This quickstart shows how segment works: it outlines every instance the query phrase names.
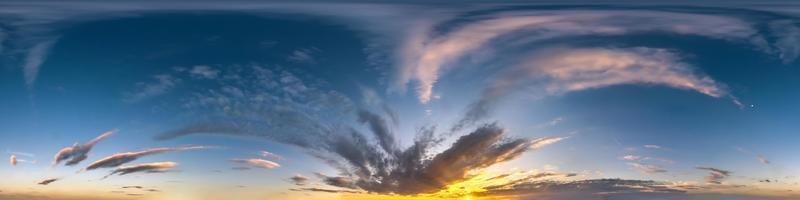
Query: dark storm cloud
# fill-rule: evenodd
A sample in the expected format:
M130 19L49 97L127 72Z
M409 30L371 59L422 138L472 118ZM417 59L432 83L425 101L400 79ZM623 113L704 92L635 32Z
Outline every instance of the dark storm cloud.
M710 175L709 176L705 176L704 178L707 183L714 184L722 184L722 180L728 177L729 177L732 172L725 170L715 168L711 167L696 167L696 169L709 171Z
M118 130L112 130L104 133L90 141L86 143L82 144L75 143L71 147L67 147L63 148L54 156L54 160L53 165L58 165L60 162L68 160L66 163L67 166L75 165L86 159L88 157L87 155L96 144L111 135Z
M43 180L37 183L40 185L47 185L56 181L61 180L58 178L50 178L48 179Z
M125 175L133 173L163 173L171 171L178 163L172 162L156 162L154 163L147 163L129 166L125 166L119 167L114 170L109 174L103 178L113 175Z
M117 153L107 157L103 158L92 163L85 168L85 170L92 170L100 168L108 168L117 167L123 164L128 163L145 156L156 154L172 152L179 151L199 149L206 149L210 147L204 146L187 146L185 147L153 148L142 151L136 152L131 152Z

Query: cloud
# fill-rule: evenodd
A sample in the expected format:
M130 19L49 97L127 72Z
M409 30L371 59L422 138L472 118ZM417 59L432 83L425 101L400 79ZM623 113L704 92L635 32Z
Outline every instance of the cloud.
M249 170L252 168L246 167L232 167L231 170L240 171L244 171Z
M117 167L123 164L128 163L145 156L156 154L172 152L179 151L201 149L206 149L211 148L206 146L187 146L185 147L181 147L155 148L147 149L143 151L118 153L112 155L101 159L94 162L87 166L84 170L92 170L100 168L110 168Z
M9 159L9 161L12 166L16 166L17 162L18 162L17 159L16 155L12 154Z
M195 78L206 79L213 79L217 78L220 72L220 71L209 66L205 65L198 65L193 67L188 71L191 76Z
M115 133L118 130L114 129L106 132L86 143L82 144L75 143L71 147L67 147L63 148L54 156L54 160L53 165L57 165L63 161L67 161L66 164L68 166L76 165L87 158L87 154L90 152L94 145Z
M650 144L649 145L645 145L642 147L653 149L661 149L662 147L658 145L654 145Z
M563 122L564 120L564 118L562 117L557 117L545 123L540 124L535 126L535 128L552 127L553 127Z
M736 147L737 151L753 156L755 156L758 161L763 164L770 164L770 161L763 156L747 149L745 149L741 147Z
M731 16L657 11L590 10L543 11L539 10L515 10L502 13L490 13L476 18L481 20L462 20L459 25L447 31L423 34L428 36L420 39L418 35L408 35L406 41L408 46L415 46L415 51L409 51L404 55L403 68L399 84L407 84L410 79L416 81L418 98L423 104L431 100L433 88L443 73L450 69L462 66L457 64L460 59L478 51L489 48L503 37L519 37L515 41L533 42L557 38L620 35L644 32L663 32L686 35L692 35L743 43L748 43L767 53L775 51L783 52L787 58L794 59L798 53L796 45L786 45L787 48L771 48L764 36L760 35L756 26L748 21ZM797 27L790 25L785 26L773 25L783 40L775 44L786 44L797 39ZM714 27L714 31L704 31L710 27Z
M289 179L293 184L298 186L302 186L306 185L309 178L299 174L297 174L289 178Z
M314 188L294 188L289 190L296 191L305 191L316 192L335 193L362 193L358 191L344 190L334 190L330 189Z
M644 156L634 155L626 155L621 157L620 158L620 159L630 161L639 161L650 160L654 160L670 164L674 164L675 161L670 160L668 159L653 157Z
M611 196L636 194L641 195L654 194L658 194L662 195L666 194L679 195L686 193L684 190L673 188L670 183L652 181L615 179L589 179L591 180L567 181L550 181L552 180L520 182L516 184L508 185L480 192L473 193L473 195L481 197L488 196L497 196L514 197L514 199L596 199ZM635 200L641 198L631 198ZM651 198L642 198L646 200Z
M317 176L322 179L323 182L328 185L337 187L353 189L358 189L358 187L351 178L347 177L339 176L332 176L334 177L324 175L320 173L316 173Z
M125 166L119 167L114 170L103 178L108 177L116 174L120 176L129 174L134 173L163 173L171 171L174 167L178 165L177 163L173 162L156 162L152 163L147 163L129 166Z
M153 76L154 82L147 83L145 82L140 82L135 85L137 89L133 92L125 94L125 101L133 103L138 102L164 94L171 90L178 85L182 81L180 79L168 74L161 74Z
M256 167L267 169L271 169L280 167L280 165L279 164L272 161L260 159L231 159L230 162L246 164Z
M418 130L416 139L410 147L403 149L398 147L395 140L390 138L392 134L383 117L366 110L361 110L356 113L356 121L363 123L377 140L377 144L371 144L365 135L352 128L340 124L328 126L327 134L318 135L312 134L296 135L295 141L283 141L309 150L315 156L340 170L340 176L320 176L324 183L333 186L379 193L414 194L434 192L443 189L448 185L466 179L468 172L517 158L523 153L563 139L555 137L535 140L527 139L512 139L504 138L505 130L494 124L486 124L459 138L448 148L439 153L430 154L430 150L439 140L434 137L432 128L423 128ZM239 131L220 134L246 135L253 132L246 127L239 126ZM187 135L199 132L184 132L180 134L170 131L165 135ZM311 138L316 142L311 145L304 143L295 143L296 140L306 141ZM251 164L253 159L239 159L235 162ZM270 135L255 135L270 139L275 137ZM294 123L284 124L290 126Z
M758 155L757 158L759 161L760 162L763 164L770 164L770 161L763 156L762 155Z
M800 29L796 26L794 21L790 20L777 20L769 23L770 33L774 34L776 39L774 46L778 50L780 59L786 64L787 64L797 59L800 54L800 46L796 45L800 42Z
M259 154L262 157L270 159L279 160L283 160L284 158L282 156L266 151L260 151Z
M634 155L626 155L622 157L621 158L621 159L631 161L637 161L642 159L643 158L642 156Z
M50 179L46 179L39 182L36 184L43 185L49 185L49 184L54 182L60 180L59 178L48 178Z
M644 173L650 174L657 173L663 173L668 171L658 166L654 165L643 164L639 163L630 162L626 164L631 167Z
M29 51L25 59L25 63L23 67L24 76L25 82L28 88L32 88L34 85L40 70L41 65L43 64L47 57L49 53L51 48L55 43L57 39L47 40L39 43L33 46Z
M370 129L378 140L381 147L386 153L390 154L394 154L399 152L395 152L395 139L388 126L386 122L382 117L378 115L368 111L363 110L358 113L358 118L359 122L369 125Z
M722 180L728 177L729 177L732 172L715 168L709 167L696 167L696 169L709 171L710 175L704 177L706 183L715 184L722 184Z
M469 106L465 115L453 129L456 130L472 124L488 116L491 110L502 97L521 88L534 91L534 96L558 95L570 92L608 87L618 85L658 85L693 91L716 98L730 96L722 85L707 76L697 72L688 64L681 62L677 54L669 50L642 47L630 48L586 48L552 47L535 53L521 62L517 66L504 72L482 91L480 98Z
M310 47L312 48L302 48L294 50L288 57L287 60L291 61L291 62L307 64L314 64L317 62L315 58L315 54L317 54L321 52L321 50L315 47Z
M566 139L570 137L548 137L546 138L542 138L531 141L531 145L528 147L535 150L543 147L560 141Z

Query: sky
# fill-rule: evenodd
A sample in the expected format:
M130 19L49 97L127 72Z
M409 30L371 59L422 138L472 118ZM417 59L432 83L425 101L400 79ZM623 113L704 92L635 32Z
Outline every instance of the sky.
M553 2L538 1L482 2L305 1L292 3L269 1L141 1L0 1L0 145L0 149L9 162L0 165L0 200L54 200L343 199L492 199L515 200L542 199L800 199L799 115L800 105L800 4L788 0L753 3L734 1L660 3L655 1Z

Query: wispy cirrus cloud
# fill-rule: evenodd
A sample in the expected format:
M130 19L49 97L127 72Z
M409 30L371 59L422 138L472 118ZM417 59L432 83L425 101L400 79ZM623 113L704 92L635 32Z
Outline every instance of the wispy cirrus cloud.
M465 22L445 33L427 33L428 37L421 39L408 35L407 43L418 43L415 50L404 56L405 60L402 67L407 68L399 77L399 84L406 84L412 80L417 82L417 93L420 101L424 103L430 101L433 94L433 88L441 75L450 69L458 67L457 61L481 49L492 48L492 43L502 37L520 37L515 41L539 41L557 38L620 35L642 32L663 32L688 35L693 35L744 43L748 43L765 52L771 54L775 51L785 52L794 56L793 48L776 49L769 46L764 36L759 35L759 31L751 22L732 16L712 15L691 13L652 11L591 10L541 11L523 10L486 14L478 20ZM701 31L708 27L718 27L717 31ZM792 35L781 38L791 39L797 37ZM700 91L711 95L712 91ZM635 26L625 25L635 23Z
M47 58L53 45L56 43L57 39L52 39L43 41L33 46L29 51L25 59L25 63L23 67L25 82L28 88L33 88L39 73L41 66Z
M669 50L640 47L636 48L585 48L553 47L539 52L521 62L518 66L503 73L481 92L481 96L467 108L466 114L453 129L456 130L474 123L488 116L490 112L501 98L524 87L539 93L534 96L557 95L577 91L629 84L648 85L658 85L693 91L713 97L723 97L730 96L723 85L718 83L711 78L698 72L688 64L682 62L677 54ZM740 105L735 97L731 97L736 104Z
M171 170L179 164L175 162L155 162L153 163L147 163L129 166L125 166L119 167L114 170L104 177L105 178L114 175L118 175L120 176L135 173L163 173L173 171Z
M280 167L280 164L277 163L272 161L261 159L231 159L228 161L236 163L247 164L256 167L266 169L272 169Z
M100 168L110 168L117 167L126 163L134 161L144 156L171 152L180 151L202 149L207 149L211 147L205 146L186 146L184 147L173 147L153 148L147 149L143 151L118 153L112 155L101 159L94 162L83 169L86 170L92 170Z
M648 144L647 145L643 145L644 148L655 149L662 149L662 147L658 145Z
M547 145L553 144L562 140L570 138L568 137L548 137L546 138L542 138L536 139L532 141L529 147L530 148L535 150L543 147Z
M181 79L175 77L169 74L160 74L152 77L154 80L154 82L140 82L135 85L136 89L132 92L126 93L124 101L133 103L148 99L157 96L162 95L173 89L175 87L181 82Z
M314 47L309 47L311 48L300 48L293 51L292 52L286 59L292 62L304 64L315 64L317 61L316 56L322 51L318 48Z
M271 152L265 151L260 151L259 154L262 157L270 159L278 160L282 160L285 158L282 156Z
M635 169L644 173L650 174L659 173L663 173L668 171L659 166L655 165L644 164L635 162L630 162L626 164Z
M83 144L76 143L69 147L62 148L54 157L53 166L57 165L63 161L67 161L65 165L70 166L75 165L88 158L88 154L94 146L99 142L109 137L113 134L119 130L115 129L106 132L95 138Z

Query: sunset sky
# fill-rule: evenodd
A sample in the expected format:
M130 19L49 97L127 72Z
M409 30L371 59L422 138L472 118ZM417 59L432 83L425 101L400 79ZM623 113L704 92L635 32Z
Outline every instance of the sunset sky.
M800 4L792 1L683 3L659 4L654 1L532 1L513 1L501 4L482 1L395 2L391 1L302 1L291 3L272 1L12 1L0 1L0 145L8 163L0 165L0 200L89 200L112 199L150 200L371 199L520 199L800 199Z

